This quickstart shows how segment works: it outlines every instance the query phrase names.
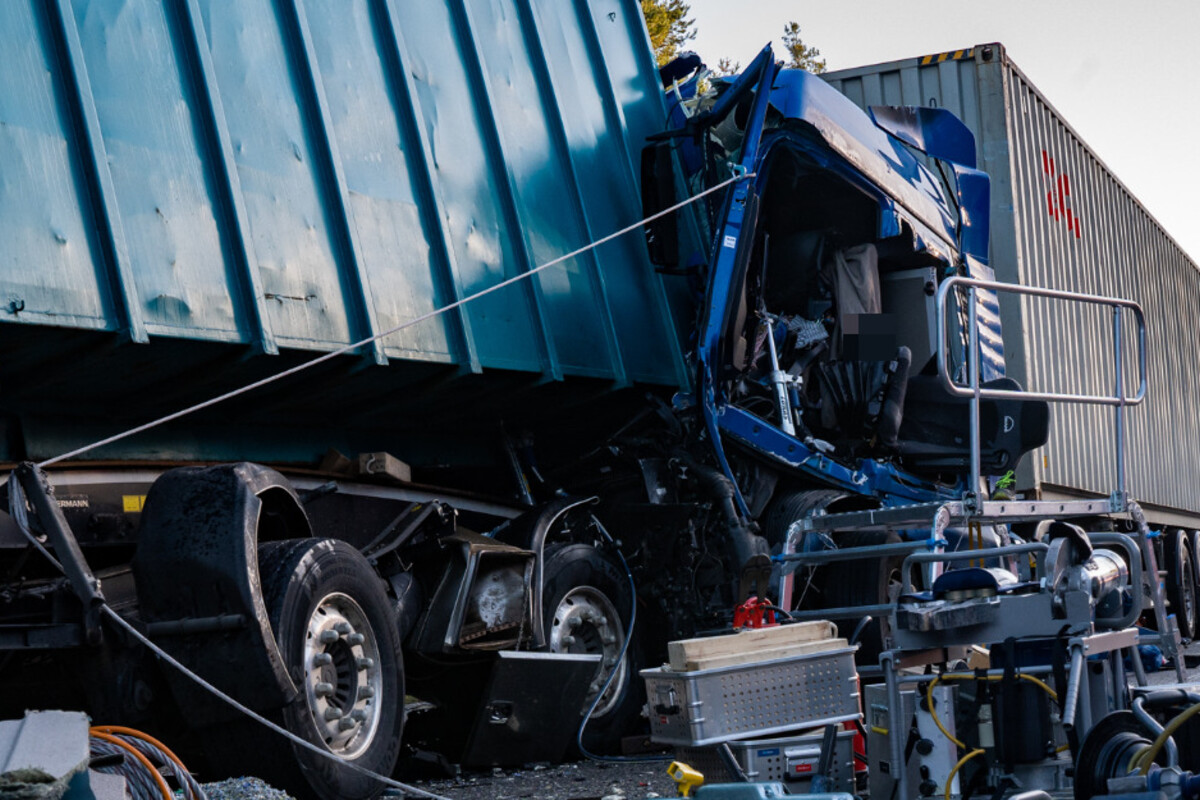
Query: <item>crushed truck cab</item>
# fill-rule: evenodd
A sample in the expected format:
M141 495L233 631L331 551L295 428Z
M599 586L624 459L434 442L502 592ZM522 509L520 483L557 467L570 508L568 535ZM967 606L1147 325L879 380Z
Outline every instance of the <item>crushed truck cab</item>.
M790 473L842 491L875 497L887 505L961 495L968 451L957 422L965 421L965 406L940 393L934 356L941 347L950 348L952 369L965 370L961 329L953 341L936 342L932 297L942 280L955 274L988 281L995 277L987 262L989 182L975 167L974 137L956 117L940 109L884 108L867 115L816 76L799 70L779 70L768 46L741 76L719 87L712 105L700 105L643 163L670 157L670 146L679 141L682 163L696 165L690 180L741 172L748 177L729 191L713 221L713 240L695 338L696 382L692 399L700 409L719 462L729 470L724 441ZM1046 441L1046 416L1010 405L990 407L985 457L993 475L1012 469L1022 454ZM982 380L1008 386L996 294L984 291L975 304L982 335ZM746 500L738 494L739 509L748 512Z

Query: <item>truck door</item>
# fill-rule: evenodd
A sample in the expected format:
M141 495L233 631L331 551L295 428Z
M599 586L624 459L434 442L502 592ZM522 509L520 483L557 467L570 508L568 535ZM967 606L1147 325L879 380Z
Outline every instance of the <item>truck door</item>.
M736 358L737 343L725 333L748 313L744 289L746 268L753 246L753 235L759 200L756 179L750 177L733 185L715 229L715 241L700 319L698 348L699 374L698 386L707 418L713 402L720 402L717 376L723 365ZM748 102L740 158L732 167L749 175L754 172L760 153L759 147L768 106L771 86L778 69L769 44L706 115L708 124L717 124Z

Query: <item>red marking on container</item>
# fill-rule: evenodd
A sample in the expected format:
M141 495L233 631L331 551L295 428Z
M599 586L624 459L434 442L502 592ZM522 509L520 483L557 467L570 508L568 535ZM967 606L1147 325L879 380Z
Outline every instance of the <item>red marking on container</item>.
M813 772L814 767L812 763L805 763L797 764L795 768L795 772L799 774L805 774Z
M1073 231L1076 238L1082 238L1079 216L1074 213L1070 199L1071 195L1069 175L1065 174L1057 175L1053 158L1049 157L1047 150L1042 150L1043 170L1052 179L1053 184L1047 192L1047 213L1053 220L1064 220L1069 232Z

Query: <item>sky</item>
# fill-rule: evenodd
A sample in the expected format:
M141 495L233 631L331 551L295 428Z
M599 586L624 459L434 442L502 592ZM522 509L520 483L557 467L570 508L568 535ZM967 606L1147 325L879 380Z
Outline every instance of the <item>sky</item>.
M788 21L798 21L806 44L819 48L829 71L949 51L989 42L1003 42L1009 56L1194 261L1200 263L1200 79L1195 50L1200 27L1200 0L996 0L986 3L969 0L824 0L688 0L698 35L686 46L697 51L710 66L724 56L746 65L768 40L782 58L781 32Z

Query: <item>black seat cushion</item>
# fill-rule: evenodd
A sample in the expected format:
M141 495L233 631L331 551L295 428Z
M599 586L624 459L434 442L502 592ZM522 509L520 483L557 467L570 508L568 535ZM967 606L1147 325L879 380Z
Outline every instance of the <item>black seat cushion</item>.
M970 469L970 399L955 397L946 392L937 376L921 374L911 377L908 382L898 446L901 462L913 470L964 472ZM1046 443L1049 430L1049 406L1045 401L1023 400L985 400L980 406L981 470L983 474L999 475L1014 468L1024 454ZM982 384L986 388L1020 391L1021 385L1013 379L1005 377Z

